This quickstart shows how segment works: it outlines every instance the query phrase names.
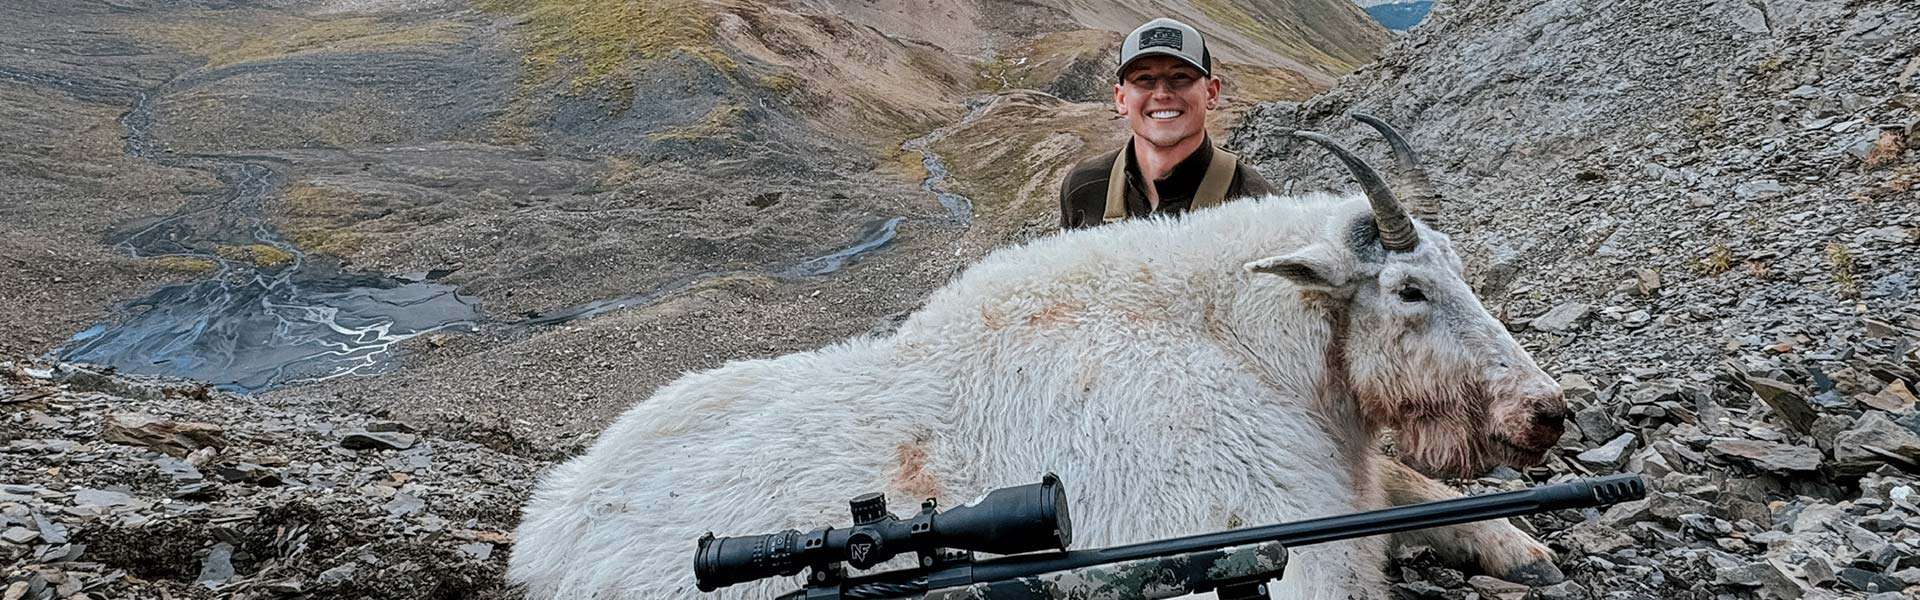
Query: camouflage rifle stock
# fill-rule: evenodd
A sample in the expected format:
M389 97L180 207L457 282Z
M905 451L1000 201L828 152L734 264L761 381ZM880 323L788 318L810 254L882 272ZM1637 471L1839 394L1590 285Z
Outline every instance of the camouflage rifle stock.
M975 561L970 552L945 550L920 553L920 567L849 578L838 564L815 563L806 588L781 596L779 600L1149 600L1216 591L1221 600L1267 599L1266 583L1283 578L1288 548L1396 532L1567 509L1605 506L1645 497L1645 482L1637 475L1623 474L1514 491L1465 497L1373 511L1090 550L1035 552ZM1057 477L1046 480L1057 487Z

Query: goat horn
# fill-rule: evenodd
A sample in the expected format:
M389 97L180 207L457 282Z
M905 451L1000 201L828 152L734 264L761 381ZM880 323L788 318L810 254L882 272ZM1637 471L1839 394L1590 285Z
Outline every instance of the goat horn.
M1368 114L1352 113L1352 117L1374 128L1385 138L1391 148L1400 175L1396 191L1414 215L1432 224L1438 216L1441 208L1441 199L1417 155L1403 137L1390 125L1383 120Z
M1393 192L1376 171L1349 151L1324 135L1308 131L1294 131L1293 136L1313 141L1324 147L1343 163L1361 186L1369 200L1382 245L1388 250L1398 252L1412 251L1417 245L1418 238L1408 214L1395 197Z

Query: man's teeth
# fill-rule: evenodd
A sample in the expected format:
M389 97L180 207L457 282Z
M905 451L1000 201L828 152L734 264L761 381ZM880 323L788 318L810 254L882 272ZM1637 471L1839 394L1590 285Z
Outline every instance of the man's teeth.
M1170 119L1175 118L1183 114L1183 111L1163 110L1149 113L1149 117L1157 119Z

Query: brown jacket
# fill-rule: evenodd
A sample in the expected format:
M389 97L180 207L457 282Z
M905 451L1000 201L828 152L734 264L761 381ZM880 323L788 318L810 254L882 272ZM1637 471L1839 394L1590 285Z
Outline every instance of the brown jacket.
M1155 213L1182 213L1188 209L1213 156L1214 146L1209 138L1190 156L1176 165L1165 178L1154 182L1161 201L1157 209L1149 209L1141 174L1131 151L1132 141L1120 149L1085 160L1075 165L1062 182L1060 193L1062 229L1072 229L1096 226L1103 223L1109 177L1117 152L1127 151L1125 198L1126 211L1131 218ZM1260 196L1272 193L1272 187L1244 158L1238 164L1226 194L1228 200L1249 196Z

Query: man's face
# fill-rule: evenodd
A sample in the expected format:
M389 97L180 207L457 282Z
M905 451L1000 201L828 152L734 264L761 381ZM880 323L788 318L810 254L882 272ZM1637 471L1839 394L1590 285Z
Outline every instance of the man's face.
M1206 113L1217 106L1221 84L1217 79L1203 76L1200 70L1178 59L1167 56L1152 56L1139 59L1130 64L1115 88L1116 110L1126 118L1134 134L1157 146L1173 146L1194 136L1203 135L1206 123Z

